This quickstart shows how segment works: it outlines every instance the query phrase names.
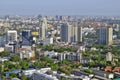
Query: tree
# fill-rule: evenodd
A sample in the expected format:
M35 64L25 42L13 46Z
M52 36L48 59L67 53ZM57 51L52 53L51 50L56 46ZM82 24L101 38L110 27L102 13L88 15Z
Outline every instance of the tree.
M0 64L0 74L2 71L2 64Z
M30 80L26 77L28 76L22 75L21 78L21 80Z
M86 73L92 74L92 71L88 69L84 70Z
M90 62L89 65L91 67L95 67L96 63L95 65L95 62Z
M60 66L65 65L69 65L71 63L67 60L62 60L64 61L60 61L58 65Z
M35 62L33 65L33 67L38 68L42 68L46 67L46 62L42 61L40 62Z
M11 78L18 77L18 74L14 73L12 73L8 76Z
M52 70L58 70L59 66L56 64L52 64L51 67Z
M67 80L67 79L63 77L59 80Z
M21 61L20 64L22 68L23 70L24 68L24 70L29 68L28 62L24 61Z
M44 61L48 63L53 63L54 62L51 58L45 57L44 57L40 59L42 60L40 61Z
M112 64L112 62L111 61L107 61L106 64L107 66L111 66Z
M6 57L10 56L10 53L6 51L2 51L4 52L0 52L0 56L2 57Z
M20 57L18 55L15 55L11 56L10 60L15 62L19 62L20 61Z
M17 69L21 69L21 65L17 63L16 65L15 63L15 68Z
M4 70L7 71L15 70L15 64L13 64L13 63L9 61L5 61L4 64Z
M0 76L2 77L2 80L6 80L5 76L4 75Z
M59 72L60 71L68 75L70 75L72 70L71 68L65 68L67 67L63 68L59 68Z

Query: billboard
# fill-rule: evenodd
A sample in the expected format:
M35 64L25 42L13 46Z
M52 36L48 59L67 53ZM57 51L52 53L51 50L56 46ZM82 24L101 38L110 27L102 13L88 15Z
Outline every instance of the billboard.
M30 35L35 36L39 36L39 32L38 31L34 31L30 33L32 34Z

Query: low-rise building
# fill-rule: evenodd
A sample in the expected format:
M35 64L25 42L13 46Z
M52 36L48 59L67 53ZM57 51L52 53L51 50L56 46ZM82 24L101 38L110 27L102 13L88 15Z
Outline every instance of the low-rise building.
M44 56L48 56L50 58L57 57L58 53L53 51L45 51L44 54Z
M65 53L61 53L58 55L58 59L61 60L66 60L64 59L71 60L78 60L78 56L79 57L77 53L73 53L67 52Z
M47 38L43 40L43 45L48 45L53 44L53 38Z
M5 50L4 47L0 47L0 52L3 52Z
M15 45L12 41L11 43L5 44L5 50L11 53L15 53Z
M60 60L61 61L66 59L66 54L62 53L64 54L60 53L62 54L58 54L58 60Z
M9 61L9 58L5 57L1 58L0 56L0 62Z
M59 53L58 56L58 60L60 60L61 61L66 59L67 60L79 61L81 63L87 63L91 62L91 59L89 59L82 57L82 53L81 52L77 53L73 53L67 52L65 53Z
M21 59L28 58L29 59L35 57L35 55L34 51L24 48L20 48L18 51L19 55Z
M112 71L112 67L110 66L106 66L105 71L106 72L111 72Z
M57 76L48 75L43 73L37 72L32 75L32 80L60 80L55 77Z
M111 71L116 72L120 72L120 67L116 67Z
M27 76L29 77L33 76L31 75L34 74L36 71L36 69L30 68L31 69L24 70L23 69L22 74Z
M111 52L108 52L106 55L106 60L108 61L112 61L113 60L113 56Z
M113 79L114 78L114 74L112 73L110 73L102 71L96 70L92 70L92 72L96 75L109 79Z

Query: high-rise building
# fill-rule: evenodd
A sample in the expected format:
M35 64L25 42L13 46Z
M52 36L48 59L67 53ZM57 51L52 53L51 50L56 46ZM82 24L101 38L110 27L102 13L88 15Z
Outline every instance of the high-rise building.
M120 29L120 25L118 24L113 24L113 27L115 31L119 31Z
M82 42L82 27L81 27L76 23L71 25L71 24L66 23L62 25L61 28L61 41L64 42L72 43L73 42Z
M81 28L79 24L78 27L78 34L77 32L78 36L78 42L82 42L82 26Z
M39 22L40 30L40 37L42 40L46 38L47 36L47 19L45 18L40 18Z
M15 30L8 30L6 35L6 39L5 50L11 52L12 53L16 53L17 49L17 45L16 47L17 43L17 31Z
M17 41L17 31L15 30L8 30L7 32L6 41L7 43L12 42L13 42Z
M82 27L78 24L80 23L75 23L74 22L73 27L72 31L73 30L72 36L75 36L73 38L73 42L82 42Z
M5 43L4 41L4 37L2 36L0 36L0 47L4 47Z
M112 27L102 27L99 29L98 40L99 40L99 44L106 45L112 45L113 41L113 37L112 39L113 35L113 31Z
M22 33L22 45L29 46L30 44L31 31L29 30L23 30Z
M61 41L64 42L71 42L71 37L72 25L69 25L67 22L65 25L64 23L61 27Z

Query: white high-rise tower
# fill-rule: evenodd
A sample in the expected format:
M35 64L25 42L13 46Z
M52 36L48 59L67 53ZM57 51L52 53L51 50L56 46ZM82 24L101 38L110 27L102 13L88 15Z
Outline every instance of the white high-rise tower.
M17 41L17 31L15 30L8 30L7 32L6 41L8 42L12 42Z
M40 37L42 40L46 38L47 36L47 19L45 18L41 18L39 21L40 25L39 23L40 29Z

